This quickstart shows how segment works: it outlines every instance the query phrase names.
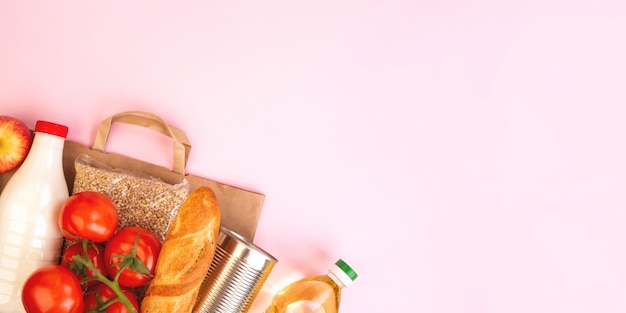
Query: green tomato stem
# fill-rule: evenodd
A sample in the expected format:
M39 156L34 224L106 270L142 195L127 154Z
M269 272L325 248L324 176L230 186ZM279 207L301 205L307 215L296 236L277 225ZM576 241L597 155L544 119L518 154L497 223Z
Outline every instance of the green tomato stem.
M116 276L113 280L108 279L104 274L99 271L92 262L87 253L88 241L83 239L83 246L85 258L79 255L75 255L71 258L76 262L82 264L94 273L95 280L97 280L109 287L116 294L117 298L113 300L121 302L127 309L130 313L138 313L137 311L129 299L123 292L118 282L119 275L128 265L123 264Z

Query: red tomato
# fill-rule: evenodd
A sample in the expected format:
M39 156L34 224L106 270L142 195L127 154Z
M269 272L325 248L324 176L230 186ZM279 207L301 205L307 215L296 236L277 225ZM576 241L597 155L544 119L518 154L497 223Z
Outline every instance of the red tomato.
M96 308L110 299L116 299L118 298L114 291L106 285L102 283L99 283L89 288L84 292L85 312ZM97 312L116 313L129 313L129 310L120 302L115 302L106 308L106 311L99 311ZM137 312L139 312L139 305L136 296L128 289L122 287L122 292L126 295Z
M79 263L73 261L73 257L76 255L85 258L84 248L82 242L75 242L66 248L62 256L61 265L71 270L78 278L82 285L83 283L83 278L96 276L91 270ZM104 246L101 244L89 242L87 248L87 259L91 260L92 264L97 268L99 272L106 276L107 272L104 261ZM83 285L87 286L91 286L99 282L96 280L89 280Z
M139 227L132 226L120 229L109 241L106 245L104 255L106 267L110 276L115 277L117 273L121 268L122 264L127 263L128 267L121 271L120 276L118 281L120 285L128 287L137 287L145 284L152 279L158 256L160 252L162 244L158 237L152 232L146 229ZM138 241L135 249L134 246L138 237Z
M72 313L82 313L84 309L84 302L81 287L77 277L68 269L59 265L54 264L42 267L33 272L26 281L23 287L22 294L22 302L27 313L55 313L59 312Z
M118 225L118 214L115 205L109 197L102 193L93 191L83 191L70 196L64 203L61 208L59 216L59 226L64 236L69 240L73 240L77 237L97 242L103 242L111 238L117 229Z

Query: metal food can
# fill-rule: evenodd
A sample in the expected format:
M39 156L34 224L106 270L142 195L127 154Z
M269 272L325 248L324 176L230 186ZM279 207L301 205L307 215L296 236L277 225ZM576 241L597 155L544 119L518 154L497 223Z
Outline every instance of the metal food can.
M243 313L248 311L277 261L277 259L270 254L242 236L221 225L217 240L216 251L209 270L200 288L193 313Z

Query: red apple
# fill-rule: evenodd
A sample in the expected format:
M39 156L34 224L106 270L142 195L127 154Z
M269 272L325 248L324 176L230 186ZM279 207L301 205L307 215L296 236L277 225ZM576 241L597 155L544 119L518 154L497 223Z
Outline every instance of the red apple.
M3 173L8 172L18 167L25 159L30 149L32 142L32 136L29 129L25 123L16 118L8 116L0 116L0 174Z

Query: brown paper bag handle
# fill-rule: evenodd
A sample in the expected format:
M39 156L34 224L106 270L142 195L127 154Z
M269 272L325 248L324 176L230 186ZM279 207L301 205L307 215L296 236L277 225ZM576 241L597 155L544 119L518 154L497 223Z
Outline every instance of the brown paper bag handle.
M96 151L104 152L104 148L111 130L112 124L116 122L124 123L144 127L158 132L169 137L173 140L173 171L184 175L186 166L191 148L191 145L185 132L180 129L166 123L163 119L156 115L145 111L125 111L114 115L104 120L100 123L92 149Z

